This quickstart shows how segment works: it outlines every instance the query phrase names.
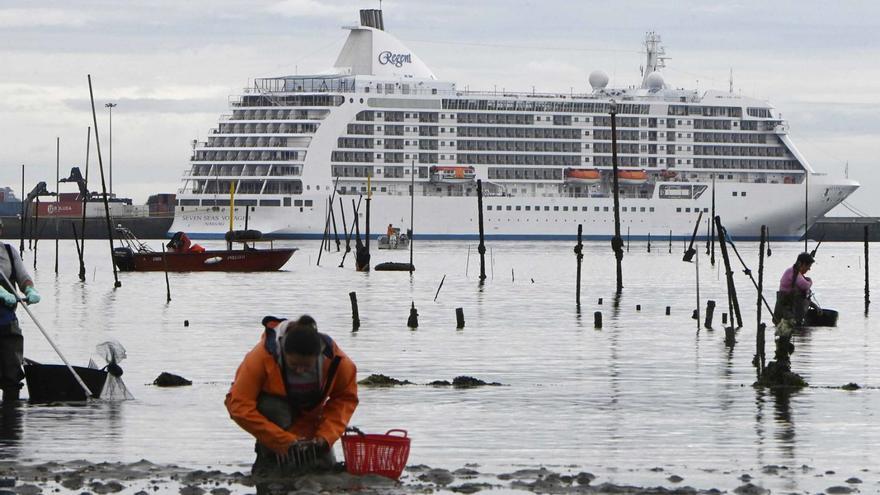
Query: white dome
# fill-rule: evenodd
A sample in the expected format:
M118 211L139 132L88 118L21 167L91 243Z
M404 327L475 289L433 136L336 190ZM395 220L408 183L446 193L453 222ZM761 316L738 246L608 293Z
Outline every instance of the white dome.
M656 91L663 88L665 84L663 77L659 72L653 72L647 76L646 82L647 88L652 91Z
M608 85L609 77L604 71L598 70L592 72L589 76L589 82L592 87L594 91L597 90L604 89Z

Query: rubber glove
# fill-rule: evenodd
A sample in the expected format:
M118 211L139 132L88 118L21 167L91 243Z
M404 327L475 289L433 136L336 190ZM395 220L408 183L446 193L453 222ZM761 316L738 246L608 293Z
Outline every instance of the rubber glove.
M11 307L15 305L17 301L14 295L6 290L0 286L0 299L6 306Z
M36 304L40 302L41 298L34 286L28 286L25 290L26 300L29 305Z

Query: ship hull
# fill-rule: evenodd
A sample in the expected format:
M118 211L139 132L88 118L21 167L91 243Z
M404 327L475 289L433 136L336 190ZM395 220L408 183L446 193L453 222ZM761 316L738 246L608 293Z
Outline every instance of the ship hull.
M716 211L732 238L743 240L758 239L761 225L767 225L772 240L797 240L802 238L806 229L855 190L857 185L844 180L831 181L817 174L811 177L809 199L805 197L804 185L721 183L715 185ZM538 197L488 196L483 198L485 238L499 240L541 240L574 239L578 224L583 224L583 238L593 240L610 239L614 234L613 197ZM712 206L711 184L705 184L708 189L698 199L659 198L657 194L650 198L621 198L621 234L632 239L690 238L699 212L703 211L703 225L697 231L701 238L705 236ZM478 239L477 197L473 196L416 196L414 237L421 239ZM248 217L249 226L277 238L309 239L322 237L326 223L327 207L251 207ZM207 208L179 207L171 231L184 231L193 238L222 238L229 225L229 207ZM410 221L410 198L405 196L374 195L371 202L371 225L408 225ZM245 224L245 208L236 208L234 222L240 226ZM342 195L348 221L352 219L351 195ZM301 195L317 205L327 205L326 197ZM364 206L360 210L360 231L365 232ZM805 198L809 209L805 224ZM371 237L382 235L384 231L371 233ZM340 220L341 216L336 210L335 217Z

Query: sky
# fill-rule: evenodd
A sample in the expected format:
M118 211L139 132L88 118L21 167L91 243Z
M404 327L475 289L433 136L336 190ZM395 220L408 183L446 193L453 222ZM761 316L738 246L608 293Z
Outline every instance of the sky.
M644 64L643 41L647 31L660 33L669 58L664 75L668 85L690 89L728 89L731 69L736 92L770 101L790 124L790 136L817 171L858 180L863 186L847 201L859 212L880 216L880 175L871 168L880 153L880 43L880 3L873 1L748 1L678 0L674 2L619 0L614 2L585 0L387 0L382 3L386 30L403 40L442 80L456 82L459 88L549 92L589 91L587 78L594 69L609 73L612 88L639 84L639 67ZM359 8L378 8L379 0L151 0L73 0L53 1L3 0L0 4L0 185L21 189L21 165L25 164L26 190L42 179L54 189L56 138L60 138L61 174L85 163L87 128L93 125L87 76L91 74L105 174L110 175L109 113L104 103L113 102L113 192L142 203L154 192L176 192L187 166L193 139L203 140L222 114L229 113L228 100L257 77L315 73L330 69L348 33L340 26L357 24ZM90 170L98 163L92 134ZM61 192L74 192L74 185L61 185ZM832 214L852 214L838 206Z

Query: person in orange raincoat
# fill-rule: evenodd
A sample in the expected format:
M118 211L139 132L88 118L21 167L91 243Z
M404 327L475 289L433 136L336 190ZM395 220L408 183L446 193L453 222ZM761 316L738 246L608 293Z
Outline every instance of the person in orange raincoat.
M314 319L306 314L295 321L269 317L262 319L265 330L260 342L244 357L224 402L230 415L237 424L256 438L256 458L252 474L256 479L283 476L302 467L333 467L335 463L332 446L342 435L358 403L356 366L329 336L319 333Z

